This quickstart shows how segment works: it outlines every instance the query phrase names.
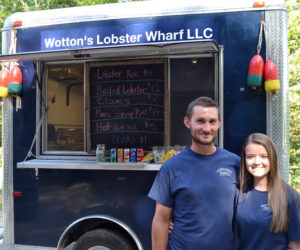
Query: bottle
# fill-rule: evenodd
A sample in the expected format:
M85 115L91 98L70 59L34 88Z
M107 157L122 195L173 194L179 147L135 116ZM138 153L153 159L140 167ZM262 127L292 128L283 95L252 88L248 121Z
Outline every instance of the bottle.
M96 150L96 161L99 162L105 162L105 144L98 144Z

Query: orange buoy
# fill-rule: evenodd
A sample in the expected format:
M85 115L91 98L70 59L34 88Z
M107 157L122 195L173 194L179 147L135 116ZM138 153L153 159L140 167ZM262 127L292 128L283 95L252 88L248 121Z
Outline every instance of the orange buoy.
M14 94L21 94L22 92L22 74L20 69L18 65L14 65L11 70L9 75L8 92Z
M247 86L251 87L255 89L257 87L261 87L263 82L264 63L263 58L258 54L257 53L251 60L249 64L249 67L247 79Z
M1 70L0 75L0 97L3 97L4 98L8 97L8 88L9 76L9 72L7 68L5 68Z
M266 63L264 69L264 76L265 80L264 84L265 90L267 93L270 92L274 93L275 92L279 90L280 90L280 84L278 72L275 64L269 59Z

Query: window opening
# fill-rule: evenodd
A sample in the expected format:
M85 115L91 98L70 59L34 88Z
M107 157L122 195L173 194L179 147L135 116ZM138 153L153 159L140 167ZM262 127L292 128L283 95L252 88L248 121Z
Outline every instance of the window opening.
M54 65L48 65L47 74L47 104L48 108L47 117L47 140L46 151L84 151L84 64L56 64Z
M171 145L182 145L189 146L191 143L191 138L190 133L183 123L183 119L186 113L186 108L191 101L201 96L207 96L215 99L215 91L216 87L215 74L215 62L213 57L202 57L198 58L175 58L170 60L170 104L171 108L170 121L170 126L171 130L170 141Z

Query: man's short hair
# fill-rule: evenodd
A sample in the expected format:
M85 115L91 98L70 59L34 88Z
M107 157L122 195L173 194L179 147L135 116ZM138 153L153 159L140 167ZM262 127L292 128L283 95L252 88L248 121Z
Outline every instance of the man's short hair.
M186 116L190 121L192 114L193 116L193 111L195 106L210 107L215 107L217 109L218 113L218 118L220 121L220 112L218 104L211 98L209 97L198 97L198 98L192 101L188 106L186 112Z

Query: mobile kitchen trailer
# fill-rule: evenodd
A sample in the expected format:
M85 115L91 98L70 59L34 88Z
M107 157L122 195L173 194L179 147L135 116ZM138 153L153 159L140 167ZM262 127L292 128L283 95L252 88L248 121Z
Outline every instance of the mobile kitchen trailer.
M75 241L78 247L89 236L95 245L115 249L102 241L117 242L120 249L151 249L151 225L155 203L146 196L161 164L153 163L125 163L95 162L96 145L105 143L107 155L111 148L143 148L146 153L154 146L190 145L190 134L183 124L186 106L194 98L205 95L216 99L221 107L222 126L216 144L238 154L244 139L251 132L267 133L276 143L280 154L280 166L283 177L288 180L289 145L288 126L287 15L283 1L266 1L264 6L250 1L186 1L152 1L111 4L19 13L12 14L5 22L2 32L2 62L8 64L10 70L17 62L22 74L22 92L3 99L3 157L4 173L3 196L4 231L4 245L41 248L46 247L62 249ZM257 52L260 29L260 21L265 19L269 52L278 69L281 89L275 93L266 93L262 86L252 90L246 83L249 61ZM266 46L263 38L261 55L266 59Z

